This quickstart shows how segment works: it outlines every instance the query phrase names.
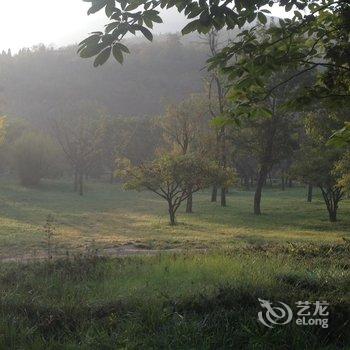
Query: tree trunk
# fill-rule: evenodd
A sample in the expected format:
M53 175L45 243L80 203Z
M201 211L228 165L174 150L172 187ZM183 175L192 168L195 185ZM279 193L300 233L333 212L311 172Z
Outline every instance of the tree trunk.
M217 186L215 185L213 185L211 197L211 202L217 202Z
M219 134L219 138L218 140L220 147L219 146L220 152L220 159L219 163L222 168L225 168L227 163L226 154L226 132L225 127L222 127ZM225 188L221 188L221 192L220 197L221 206L224 207L226 206L226 197L227 189ZM223 109L220 108L222 114L223 110Z
M341 200L344 194L344 193L340 188L332 187L325 189L324 188L320 186L325 203L329 214L329 218L330 222L336 222L337 220L337 213L339 201Z
M286 190L285 189L285 179L284 175L282 175L281 180L282 191Z
M245 189L249 191L250 189L249 179L246 175L244 178L244 185Z
M169 219L169 221L170 219L169 224L172 226L176 225L175 216L175 210L170 200L168 200L168 205Z
M313 192L313 187L310 183L308 186L307 198L307 202L311 203L312 202Z
M78 173L75 169L74 174L74 192L77 192L78 190Z
M288 183L288 187L291 188L293 187L293 182L291 178L290 178Z
M337 220L337 210L335 209L331 209L333 210L329 210L329 218L330 222L336 222Z
M110 178L110 184L113 184L114 182L114 173L115 172L111 171Z
M257 185L254 198L254 215L261 215L261 200L262 190L265 183L266 185L267 176L272 167L273 151L274 141L277 125L276 127L275 104L275 99L273 105L273 116L271 120L265 133L267 140L266 145L264 149L264 153L263 157L261 161L260 169L258 174Z
M83 196L83 184L84 178L83 173L80 173L79 176L79 195L82 196Z
M262 190L266 180L267 174L267 169L266 165L264 165L259 172L257 181L257 185L254 198L254 214L257 215L261 215L261 200Z
M222 207L226 207L226 188L222 187L221 190L221 205Z
M192 192L187 199L186 208L186 213L193 213L193 197Z

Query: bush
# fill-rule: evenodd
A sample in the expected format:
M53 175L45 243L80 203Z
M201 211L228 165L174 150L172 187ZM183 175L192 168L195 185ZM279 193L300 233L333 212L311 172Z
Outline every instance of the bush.
M26 132L15 142L13 160L14 158L15 167L22 185L27 186L34 186L38 185L41 179L45 177L51 177L58 174L58 168L56 164L56 160L58 156L57 148L51 139L45 135L33 132Z

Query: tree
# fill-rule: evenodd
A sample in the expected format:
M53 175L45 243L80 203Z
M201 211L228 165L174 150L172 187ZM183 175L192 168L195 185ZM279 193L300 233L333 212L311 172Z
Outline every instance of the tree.
M6 137L8 127L7 118L3 116L4 117L0 117L0 147L1 145L0 152L1 170L3 170L4 164L6 161L8 157L9 150L4 147L5 139L5 135Z
M47 136L36 132L26 132L14 143L13 148L14 165L23 186L37 186L42 178L57 175L58 171L57 166L58 151L56 146L52 140Z
M7 118L3 116L4 117L0 117L0 144L2 144L5 140L6 131L7 127Z
M348 1L320 0L281 0L277 1L278 6L287 12L294 11L294 16L290 19L279 19L278 25L272 23L265 31L265 36L261 37L259 26L249 24L256 20L263 25L267 25L266 13L270 12L267 7L276 6L276 1L266 0L253 0L202 1L142 0L137 2L130 0L119 3L112 0L88 0L91 4L88 15L104 9L109 21L104 32L95 32L80 43L79 53L83 57L95 57L94 66L104 65L112 53L118 62L123 62L124 55L130 51L120 41L129 33L134 34L141 33L149 40L154 39L151 31L153 24L162 22L160 15L160 9L176 7L179 12L184 12L187 19L191 20L182 31L183 35L195 31L206 34L213 28L219 30L223 28L232 29L238 28L243 29L238 40L233 41L224 47L210 62L214 66L221 66L232 81L237 81L242 93L235 101L236 107L247 107L250 99L267 99L272 91L311 70L318 71L319 79L311 82L301 97L306 101L312 97L333 98L337 97L342 98L350 96L348 84L338 84L349 79L350 73L349 27L350 5ZM290 70L291 75L273 86L266 86L263 81L277 71Z
M138 165L143 163L143 162L152 160L155 158L159 148L162 143L162 132L161 128L156 121L157 118L143 117L142 118L136 117L123 117L123 123L126 128L124 132L128 135L122 154L122 156L130 160L133 165Z
M345 122L345 126L333 134L328 142L328 145L335 147L339 149L345 149L344 155L336 165L335 170L335 174L337 174L340 178L337 185L347 192L348 197L350 192L350 153L349 149L350 143L350 122Z
M209 108L212 117L216 120L221 118L225 118L225 113L227 113L228 102L226 96L229 91L226 77L222 73L220 69L215 68L210 71L208 88ZM220 165L225 168L227 164L227 125L220 125L216 131L217 141L216 139L217 158ZM215 57L218 53L220 49L219 46L219 32L215 30L211 30L207 36L207 40L211 57ZM226 188L221 188L221 193L220 197L221 206L226 207ZM212 201L216 203L217 191L217 184L214 183L212 193Z
M248 115L242 115L240 125L233 128L230 136L235 148L234 152L238 157L244 155L248 152L250 157L254 157L256 168L256 187L254 197L254 214L261 215L261 204L262 192L268 176L274 167L292 156L296 141L294 135L298 126L298 115L284 108L284 103L287 95L292 95L296 86L285 86L272 94L268 101L260 102L256 102L256 109L254 104L250 105L255 112ZM282 75L276 75L272 80L271 85L277 80L283 79Z
M335 167L341 156L340 150L333 149L323 145L319 145L312 143L302 147L298 153L294 167L294 173L299 180L303 182L320 188L324 200L329 214L329 220L334 223L337 219L337 212L339 204L344 195L344 189L339 183L340 179L339 174L335 171Z
M84 175L87 175L88 173L99 160L102 152L101 147L101 137L99 125L102 113L94 104L86 103L74 106L64 113L61 117L52 119L51 122L53 133L62 149L67 159L73 168L74 176L74 189L79 195L83 195L84 191Z
M101 154L103 163L110 175L110 183L114 183L114 175L116 171L116 162L117 158L122 156L125 151L129 138L130 140L131 133L124 119L120 118L116 118L104 116L99 120L99 124L98 126L100 130L99 134L101 146Z
M119 174L126 182L125 186L127 189L142 190L148 190L156 194L162 198L167 202L170 222L170 225L176 225L176 213L181 204L191 195L196 192L209 186L213 182L213 177L217 177L221 170L215 163L209 162L201 158L197 158L192 155L166 155L149 162L136 167L131 167L129 162ZM221 176L227 181L234 176L229 170Z
M206 119L208 113L206 101L199 95L191 95L179 104L168 106L167 110L164 117L160 119L160 124L163 131L164 140L170 148L170 151L178 154L185 155L191 153L198 153L200 139L203 135L205 129L208 130L208 122ZM193 209L193 199L191 193L187 198L186 213L192 213Z
M334 171L335 175L339 177L339 180L337 185L345 191L349 196L350 192L350 151L348 150L336 165Z
M205 71L198 69L205 64L207 52L204 48L193 44L190 39L181 41L181 46L167 39L167 35L160 35L152 45L141 41L136 41L131 38L127 40L130 45L130 49L138 54L130 56L128 62L122 68L118 64L110 65L110 69L92 70L89 62L77 59L75 46L41 50L29 49L10 59L0 56L0 96L6 101L2 112L0 107L0 115L20 116L41 127L47 122L47 117L55 114L65 106L82 101L98 101L103 107L105 114L113 116L117 115L139 117L159 115L164 113L164 102L170 95L173 102L181 101L191 92L200 91Z
M165 143L170 147L170 151L173 152L184 155L195 151L196 143L198 143L199 135L207 123L206 116L207 118L207 106L206 102L202 96L193 94L186 99L176 104L169 105L166 110L164 117L160 118L159 122L162 129Z
M331 137L328 143L331 145L338 147L344 147L350 145L350 122L346 122L344 127L341 129L335 132Z

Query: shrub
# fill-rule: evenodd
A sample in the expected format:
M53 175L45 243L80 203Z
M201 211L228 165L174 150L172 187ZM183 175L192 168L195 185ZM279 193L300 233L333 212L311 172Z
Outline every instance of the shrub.
M45 177L52 177L58 173L58 169L55 161L56 161L58 154L57 148L51 139L45 135L33 132L26 132L14 143L14 153L13 157L16 170L22 185L27 186L34 186L38 185L41 179Z

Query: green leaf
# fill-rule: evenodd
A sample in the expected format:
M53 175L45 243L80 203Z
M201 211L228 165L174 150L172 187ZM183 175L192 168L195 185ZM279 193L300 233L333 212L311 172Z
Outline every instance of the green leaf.
M115 46L117 46L121 51L129 54L130 52L128 48L129 47L127 47L124 45L118 42L118 43L115 44Z
M302 19L302 14L298 11L294 11L294 16L299 19Z
M216 128L223 128L221 127L226 126L230 124L231 124L232 121L233 120L224 116L219 116L214 118L211 121L212 126L214 126Z
M93 14L99 11L106 6L107 1L105 0L100 0L96 2L90 7L90 9L88 11L88 15Z
M146 38L150 41L154 40L153 39L153 37L152 33L145 27L141 26L138 28Z
M116 60L121 64L123 63L124 57L123 59L123 54L120 48L116 45L113 48L113 55Z
M261 107L259 108L253 109L253 113L252 111L253 116L255 116L265 118L270 118L272 115L273 114L272 111L265 107Z
M109 48L104 49L96 58L94 62L94 67L102 66L109 58L111 53L111 47L107 47Z
M146 26L151 29L153 28L153 24L152 20L151 20L148 18L144 17L143 19Z
M340 130L339 130L334 133L333 134L327 144L331 146L340 147L345 147L350 145L350 122L347 122L344 127Z
M93 35L92 35L80 42L78 45L83 47L89 45L97 44L98 43L100 39L100 35L96 34L95 34Z
M265 15L261 12L259 12L258 15L258 19L261 23L265 25L267 23L267 19Z
M85 58L89 58L97 55L101 51L102 47L99 45L89 45L91 46L87 46L82 49L81 49L79 53L80 57Z
M136 9L140 6L140 3L138 2L132 2L134 3L130 3L125 9L125 11L132 11Z
M293 3L291 2L292 3L288 3L285 7L285 11L288 12L293 8Z
M199 20L194 20L186 25L182 30L182 35L185 35L197 30L199 29L200 24Z
M110 46L116 39L114 35L110 34L107 34L102 37L102 43L103 43L105 47Z
M114 0L108 0L107 3L105 10L106 15L109 19L113 14L115 9L115 5Z
M143 13L143 16L144 20L153 21L151 22L161 23L163 22L161 18L158 14L159 14L159 12L154 10L148 10Z
M112 31L119 26L119 22L113 22L111 23L110 23L106 26L105 31L107 33L111 32Z

